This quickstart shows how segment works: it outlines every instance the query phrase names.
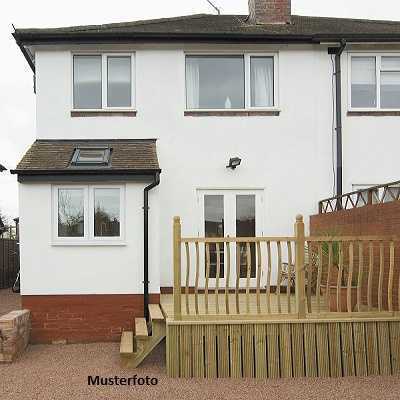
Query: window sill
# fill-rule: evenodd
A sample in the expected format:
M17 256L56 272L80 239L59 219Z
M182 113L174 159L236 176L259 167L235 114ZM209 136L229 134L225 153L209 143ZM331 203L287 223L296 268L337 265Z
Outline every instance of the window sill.
M115 117L136 117L138 111L134 110L82 110L80 111L76 110L72 110L70 114L72 118L73 117L104 117L108 116Z
M66 242L56 241L51 243L51 246L56 247L74 246L78 247L107 246L117 246L122 247L127 245L127 243L123 241L95 241L97 242L90 241L86 241L78 242L80 241L72 242Z
M190 111L184 111L184 116L197 117L206 117L215 116L219 117L226 116L242 117L257 116L280 116L280 110L214 110L192 110Z
M398 110L391 110L393 111L387 110L374 110L372 111L349 111L347 112L347 116L372 116L376 117L391 116L400 116L400 111Z

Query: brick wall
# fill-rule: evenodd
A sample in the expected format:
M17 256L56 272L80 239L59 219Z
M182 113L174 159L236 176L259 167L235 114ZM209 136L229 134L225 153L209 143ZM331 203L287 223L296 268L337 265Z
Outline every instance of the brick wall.
M28 310L20 310L14 311L0 317L0 362L11 362L15 360L15 358L23 352L29 343L30 327L30 314Z
M249 8L250 22L255 24L278 23L285 23L290 22L291 10L291 0L249 0Z
M24 296L22 298L22 307L31 310L32 326L31 343L79 343L111 341L119 341L122 330L132 330L135 317L143 317L143 295L44 295ZM159 303L159 294L151 294L150 303Z
M330 234L335 233L335 235L363 236L370 235L377 236L381 235L388 236L400 236L400 201L366 206L349 210L343 210L325 214L314 215L310 217L310 235ZM380 251L379 244L373 245L373 271L372 275L373 301L374 306L377 306L378 300L378 288L380 264ZM400 276L400 244L396 243L395 250L393 301L395 309L399 309L399 301L398 292ZM389 253L389 242L384 241L384 246L383 301L383 307L387 309L388 301ZM366 244L363 249L364 258L363 267L363 285L362 295L364 306L367 302L367 276L369 272L369 250ZM358 273L359 258L358 255L358 244L354 243L354 258L355 272ZM348 246L344 248L345 256L348 251Z

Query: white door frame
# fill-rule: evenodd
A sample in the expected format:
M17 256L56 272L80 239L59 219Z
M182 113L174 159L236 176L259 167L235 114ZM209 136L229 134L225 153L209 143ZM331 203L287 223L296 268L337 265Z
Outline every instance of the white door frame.
M205 237L204 210L204 195L220 195L224 196L224 236L236 237L236 195L255 195L256 219L256 225L255 236L264 236L265 204L265 193L264 189L212 189L202 189L196 189L198 209L198 237ZM236 281L236 245L232 244L230 247L231 264L230 269L230 280L229 285L231 288L235 287ZM220 278L219 283L220 289L225 287L226 268L225 268L224 278ZM204 252L200 251L200 265L204 265ZM215 287L215 278L209 278L209 287ZM251 287L256 286L256 277L249 280ZM202 273L200 279L200 285L204 287L205 277Z

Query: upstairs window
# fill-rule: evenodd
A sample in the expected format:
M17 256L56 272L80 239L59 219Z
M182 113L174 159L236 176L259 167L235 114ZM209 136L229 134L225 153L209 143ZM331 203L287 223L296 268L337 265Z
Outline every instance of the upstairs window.
M244 54L246 55L186 55L186 108L190 110L240 109L257 108L272 108L277 106L276 97L276 55L254 55Z
M100 55L73 55L73 109L97 110L102 109L130 109L134 107L134 101L133 56L125 54L124 55L114 54L104 54Z
M351 100L350 104L352 109L383 110L387 110L400 109L400 56L396 55L351 55L351 88L350 92Z

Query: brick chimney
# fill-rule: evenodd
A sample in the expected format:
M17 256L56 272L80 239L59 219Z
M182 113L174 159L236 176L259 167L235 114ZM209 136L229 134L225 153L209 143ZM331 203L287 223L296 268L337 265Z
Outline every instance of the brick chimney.
M291 0L249 0L249 22L253 24L282 24L290 22L291 12Z

